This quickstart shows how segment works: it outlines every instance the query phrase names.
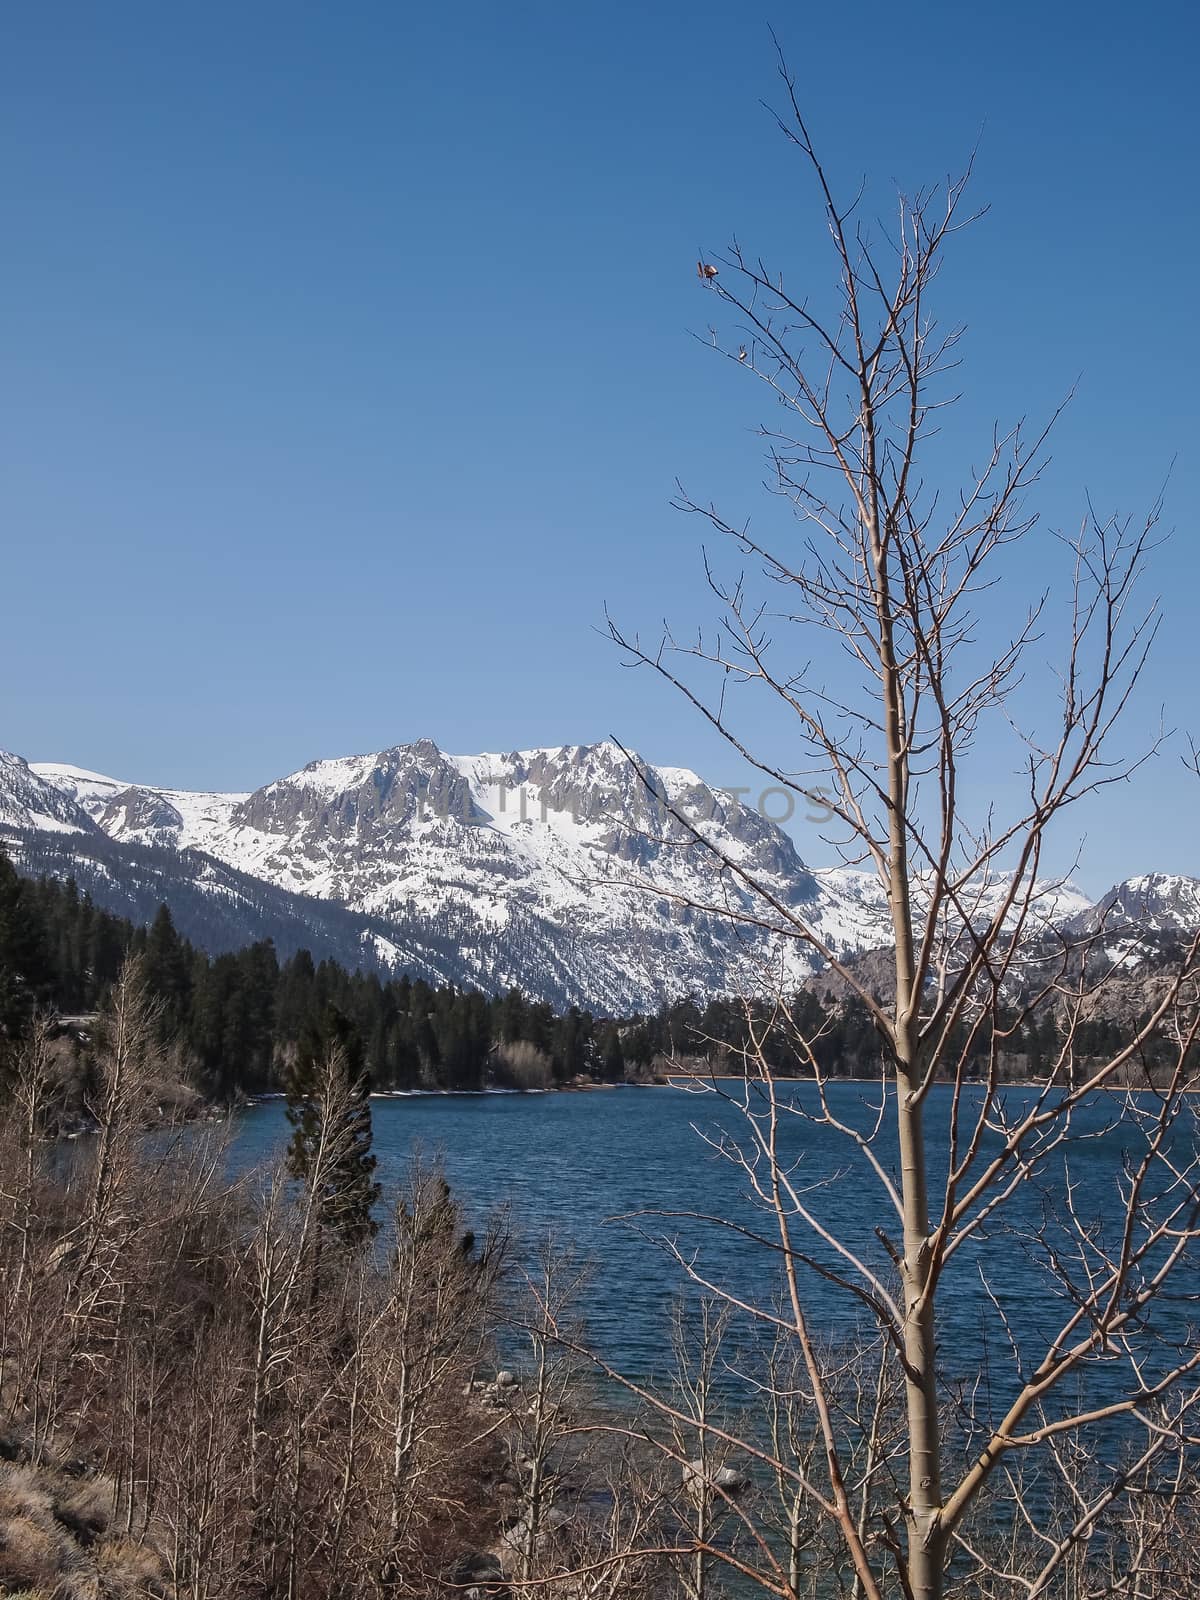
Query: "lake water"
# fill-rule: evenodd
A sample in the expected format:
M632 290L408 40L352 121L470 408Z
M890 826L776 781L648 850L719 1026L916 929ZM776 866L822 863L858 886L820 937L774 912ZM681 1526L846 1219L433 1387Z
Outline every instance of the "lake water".
M386 1202L417 1148L442 1158L449 1183L475 1225L500 1203L509 1206L526 1257L549 1232L596 1262L582 1305L592 1343L626 1373L641 1376L661 1367L672 1305L683 1276L654 1238L673 1237L709 1278L767 1305L777 1291L778 1256L735 1234L691 1220L644 1216L636 1221L613 1220L637 1211L701 1211L761 1229L768 1220L747 1194L746 1176L705 1142L724 1133L746 1143L744 1119L718 1096L675 1088L629 1088L595 1092L382 1098L372 1101L375 1146ZM939 1339L947 1368L963 1376L978 1373L985 1348L1008 1349L1002 1320L982 1289L979 1268L985 1265L995 1300L1029 1349L1057 1329L1068 1309L1062 1286L1030 1233L1062 1206L1065 1170L1060 1162L1004 1209L1008 1224L959 1252L941 1285ZM875 1229L898 1232L881 1186L843 1136L801 1117L788 1116L782 1130L781 1149L809 1208L886 1276L889 1262ZM1105 1133L1117 1103L1102 1098L1077 1115L1069 1165L1077 1213L1099 1230L1114 1219L1114 1199L1127 1133ZM289 1134L281 1104L272 1101L242 1115L234 1149L239 1168L278 1156ZM834 1334L850 1332L858 1314L850 1298L811 1272L806 1281L814 1325ZM866 1084L838 1083L830 1092L838 1116L865 1129L874 1122L880 1091ZM936 1087L927 1111L935 1152L949 1106L949 1089ZM896 1168L890 1106L877 1145L886 1167ZM1100 1393L1121 1376L1118 1363L1099 1364L1090 1379ZM816 1107L812 1085L791 1084L782 1091L800 1107ZM828 1265L833 1255L797 1223L796 1239ZM1176 1333L1191 1307L1169 1311ZM1007 1098L1018 1104L1029 1091L1012 1090Z

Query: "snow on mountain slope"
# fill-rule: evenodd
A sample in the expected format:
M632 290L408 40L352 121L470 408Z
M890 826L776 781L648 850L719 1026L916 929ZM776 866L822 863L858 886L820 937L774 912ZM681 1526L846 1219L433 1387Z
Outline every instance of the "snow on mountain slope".
M20 757L0 750L0 824L15 828L52 832L84 832L92 829L90 819L67 791L45 777Z
M93 816L101 810L111 797L129 786L121 781L68 764L44 763L32 763L29 770L76 802Z
M379 960L425 936L456 953L464 980L566 997L604 1009L627 1010L688 992L725 992L756 981L767 961L789 982L815 971L820 963L806 945L731 921L725 912L764 909L704 842L709 840L778 906L801 918L837 957L890 943L887 895L873 873L844 867L809 870L783 829L687 769L633 764L613 742L453 757L425 739L373 753L319 761L246 795L194 793L133 784L63 765L28 765L13 756L0 765L0 823L10 808L17 828L97 828L115 842L168 852L197 851L280 891L335 903L371 920ZM1068 884L1047 887L1034 919L1045 925L1088 915L1087 897ZM973 921L991 916L1004 885L986 884L970 913ZM1177 888L1178 915L1187 916L1185 892ZM787 918L768 912L777 930Z
M34 763L30 770L77 803L100 828L114 839L182 848L208 849L207 839L224 835L233 807L248 797L243 794L200 793L137 785L64 764ZM225 859L217 850L208 852Z

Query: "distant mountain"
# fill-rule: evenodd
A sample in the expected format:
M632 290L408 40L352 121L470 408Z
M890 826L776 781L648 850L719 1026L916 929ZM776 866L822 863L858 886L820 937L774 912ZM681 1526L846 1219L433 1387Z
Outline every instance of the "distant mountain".
M0 830L25 871L75 875L102 905L144 919L165 899L190 939L213 951L269 936L286 952L300 944L341 960L496 990L513 984L553 1002L623 1013L687 993L726 993L754 982L769 961L796 982L819 967L808 950L765 929L733 924L724 909L762 910L703 841L737 862L776 905L797 911L839 957L878 947L890 939L886 897L873 874L847 869L809 869L782 828L685 769L634 764L612 743L453 757L427 739L370 754L317 762L248 794L193 793L130 783L63 765L28 763L0 753ZM1099 909L1069 885L1050 889L1038 912L1047 924L1076 925ZM1181 887L1156 899L1157 915L1200 919L1200 883L1174 878Z
M1148 930L1154 932L1188 932L1200 927L1200 880L1175 874L1152 873L1130 878L1112 888L1093 905L1070 920L1068 930L1079 933L1101 931L1114 933L1129 930Z

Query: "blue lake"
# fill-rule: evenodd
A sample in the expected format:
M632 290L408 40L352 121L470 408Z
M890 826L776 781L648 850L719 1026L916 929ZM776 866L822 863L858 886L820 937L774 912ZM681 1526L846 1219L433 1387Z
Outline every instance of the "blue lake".
M520 1253L529 1258L548 1233L595 1261L582 1306L592 1344L631 1376L662 1368L670 1313L684 1276L654 1237L673 1237L708 1278L768 1306L778 1291L778 1255L726 1230L685 1219L645 1216L635 1221L612 1220L635 1211L703 1212L769 1231L769 1218L747 1193L746 1175L704 1141L725 1133L747 1143L744 1118L716 1095L663 1087L574 1093L417 1096L372 1101L375 1147L387 1205L416 1149L440 1157L453 1190L476 1227L500 1204L510 1207ZM1004 1322L980 1285L984 1266L996 1302L1030 1353L1062 1324L1070 1301L1034 1230L1056 1234L1069 1171L1076 1213L1098 1234L1120 1218L1114 1203L1124 1149L1136 1145L1128 1130L1106 1131L1119 1105L1103 1096L1076 1116L1070 1154L1049 1166L1038 1183L1024 1186L982 1237L959 1252L940 1286L938 1335L948 1373L969 1378L990 1348L1008 1362ZM785 1116L781 1131L781 1152L807 1207L885 1277L890 1267L877 1228L895 1240L899 1228L881 1184L843 1135L799 1116ZM240 1169L278 1157L289 1134L281 1104L271 1101L240 1117L233 1158ZM804 1281L815 1327L834 1336L850 1333L861 1313L850 1297L810 1270ZM870 1084L838 1083L831 1088L831 1105L839 1117L866 1130L874 1123L880 1091ZM935 1203L950 1090L935 1087L928 1106ZM826 1266L837 1263L829 1248L797 1221L794 1241ZM896 1170L890 1105L876 1145L885 1168ZM782 1092L801 1108L817 1106L812 1085L790 1084ZM1088 1380L1102 1393L1122 1374L1099 1362ZM1177 1302L1162 1312L1178 1336L1192 1307ZM1006 1098L1017 1107L1030 1092L1014 1088Z

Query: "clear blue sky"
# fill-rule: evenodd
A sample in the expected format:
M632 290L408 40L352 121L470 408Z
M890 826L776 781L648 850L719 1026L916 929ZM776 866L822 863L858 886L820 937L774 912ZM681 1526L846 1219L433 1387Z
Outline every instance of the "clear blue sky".
M1195 75L1200 28L1190 4L887 5L543 4L45 3L6 7L0 86L4 244L0 746L166 785L249 788L313 758L428 736L455 752L620 737L658 761L695 766L714 782L741 780L713 736L646 677L625 671L596 630L605 600L631 625L704 617L695 524L668 509L675 477L738 514L779 515L757 490L759 394L687 336L711 315L693 277L697 246L718 250L732 233L778 262L827 278L810 191L758 101L776 93L768 20L780 31L815 130L843 182L869 174L875 202L958 167L983 128L974 194L990 215L958 244L943 283L945 320L967 320L961 438L983 440L994 417L1042 414L1080 377L1039 501L1050 526L1075 523L1086 487L1102 507L1143 508L1177 456L1166 508L1175 539L1155 560L1168 618L1136 719L1143 730L1165 703L1168 722L1199 733L1196 606L1197 250ZM1155 867L1200 873L1195 792L1171 755L1150 778L1112 795L1086 819L1085 886ZM998 752L979 792L1007 794L1008 765Z

